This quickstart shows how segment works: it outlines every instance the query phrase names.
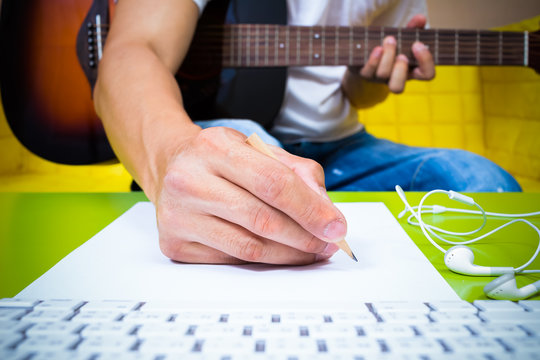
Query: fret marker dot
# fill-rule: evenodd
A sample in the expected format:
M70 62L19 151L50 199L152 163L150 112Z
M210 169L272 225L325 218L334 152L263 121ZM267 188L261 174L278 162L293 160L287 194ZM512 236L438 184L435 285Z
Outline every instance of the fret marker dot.
M284 48L284 44L282 43L280 43L279 46L280 48Z
M320 34L316 33L315 32L314 37L315 39L319 39L320 38Z
M321 56L317 53L313 55L315 59L317 59Z
M359 49L361 49L361 44L356 44L356 48Z

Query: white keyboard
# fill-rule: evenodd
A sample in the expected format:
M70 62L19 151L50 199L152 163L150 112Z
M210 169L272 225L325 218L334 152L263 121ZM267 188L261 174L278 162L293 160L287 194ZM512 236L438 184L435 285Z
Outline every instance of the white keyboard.
M423 302L376 302L359 304L355 311L329 310L247 310L205 311L179 308L172 302L48 300L22 300L0 298L0 359L56 359L202 359L230 360L243 359L276 359L290 360L313 359L499 359L540 359L540 301L522 301L518 302L482 300L472 303L457 301Z

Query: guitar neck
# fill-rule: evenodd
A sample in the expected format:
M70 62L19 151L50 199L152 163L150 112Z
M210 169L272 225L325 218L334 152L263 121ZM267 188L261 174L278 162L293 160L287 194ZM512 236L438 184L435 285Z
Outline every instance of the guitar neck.
M304 26L292 26L261 24L238 24L234 25L209 26L198 29L195 42L190 51L191 60L201 66L219 63L222 67L270 67L293 66L333 66L338 65L361 66L366 63L373 48L381 44L385 37L391 35L395 37L397 42L397 53L406 54L414 65L411 47L415 41L420 41L429 47L436 65L496 65L529 66L529 33L475 30L419 29L380 27Z

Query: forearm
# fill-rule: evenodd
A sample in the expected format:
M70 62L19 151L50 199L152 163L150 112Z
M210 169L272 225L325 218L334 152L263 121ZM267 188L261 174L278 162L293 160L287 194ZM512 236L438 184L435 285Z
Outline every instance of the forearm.
M150 48L140 44L108 48L100 64L99 75L94 95L96 109L103 122L110 142L116 154L151 200L155 199L157 189L166 169L164 168L184 140L200 130L191 121L183 108L181 94L175 79L170 70L164 65Z
M348 70L344 76L342 82L342 90L353 106L359 109L371 107L385 100L389 94L389 90L387 84L367 81L357 72L353 72Z

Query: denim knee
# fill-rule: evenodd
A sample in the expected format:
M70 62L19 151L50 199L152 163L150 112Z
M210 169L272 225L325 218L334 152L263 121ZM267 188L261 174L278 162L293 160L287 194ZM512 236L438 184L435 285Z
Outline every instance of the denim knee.
M436 184L438 188L449 190L468 192L520 192L521 188L517 181L506 171L496 164L488 159L479 155L464 150L454 149L441 149L426 156L419 165L412 180L411 190L417 190L428 191L433 189Z
M231 128L236 130L242 133L247 136L249 136L255 132L265 143L280 147L284 147L276 138L271 135L258 123L254 121L246 119L217 119L213 120L197 121L194 123L203 128L203 129L211 127L218 127L218 126Z

